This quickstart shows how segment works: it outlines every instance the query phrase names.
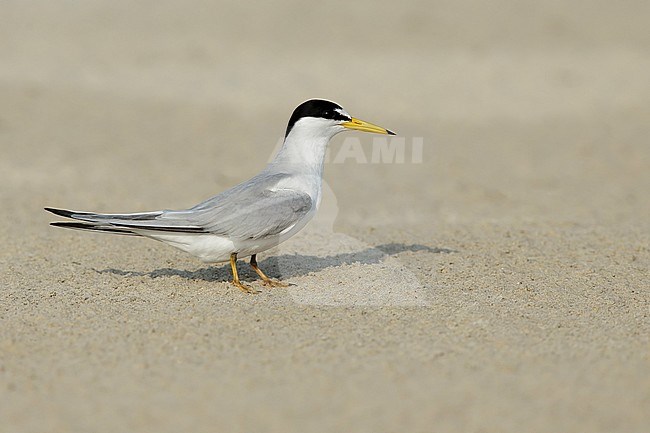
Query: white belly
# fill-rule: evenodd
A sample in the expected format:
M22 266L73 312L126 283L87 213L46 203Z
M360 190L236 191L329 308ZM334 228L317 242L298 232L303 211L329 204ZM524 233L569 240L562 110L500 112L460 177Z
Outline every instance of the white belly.
M212 263L228 261L232 253L235 252L235 247L233 242L223 237L209 234L177 234L167 233L167 234L148 232L139 232L144 236L163 242L188 253L198 258L204 262Z

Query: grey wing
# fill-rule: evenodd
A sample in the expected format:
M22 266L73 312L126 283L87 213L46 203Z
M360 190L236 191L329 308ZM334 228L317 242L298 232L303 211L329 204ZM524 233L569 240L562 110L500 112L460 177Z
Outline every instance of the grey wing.
M266 236L278 235L292 227L312 209L312 200L308 194L288 189L274 189L278 182L287 176L282 173L270 174L262 173L254 178L199 204L188 210L177 211L169 210L132 214L103 214L46 208L52 213L85 222L81 225L77 223L57 223L62 226L81 229L91 229L129 234L143 234L138 231L157 231L171 233L208 233L222 235L234 239L255 239Z
M313 204L310 196L303 192L277 187L279 182L290 176L285 173L274 173L262 172L251 179L197 205L186 211L182 211L169 217L178 218L192 225L200 227L207 232L226 236L236 239L255 239L266 236L277 235L289 229L304 217L311 209Z
M255 194L235 196L210 208L189 213L186 217L191 224L203 228L206 232L226 236L232 239L256 239L268 236L278 235L289 230L305 216L312 209L312 200L308 194L294 190L280 189L278 190L266 190Z

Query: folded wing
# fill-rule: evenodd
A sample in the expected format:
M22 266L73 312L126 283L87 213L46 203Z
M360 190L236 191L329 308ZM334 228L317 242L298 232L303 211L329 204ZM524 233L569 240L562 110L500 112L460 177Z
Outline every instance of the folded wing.
M149 236L157 232L195 234L214 234L227 237L234 240L255 239L262 237L278 235L289 230L311 210L312 200L308 194L290 189L275 189L278 180L277 175L269 178L253 180L239 185L190 209L178 211L168 210L140 213L118 214L105 214L50 208L46 210L60 216L77 220L82 222L56 222L51 225L75 229L99 231L120 234Z

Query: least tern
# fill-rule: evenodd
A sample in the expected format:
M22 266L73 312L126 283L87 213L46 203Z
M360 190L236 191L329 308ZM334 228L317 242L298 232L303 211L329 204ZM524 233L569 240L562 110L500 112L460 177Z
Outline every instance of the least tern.
M257 254L278 245L297 233L312 219L320 204L323 169L327 146L331 138L346 129L383 134L395 135L392 131L353 117L335 102L319 99L313 99L300 104L290 117L281 149L263 171L254 177L188 209L119 214L107 214L51 208L44 208L49 212L79 221L71 222L52 222L52 226L125 235L142 236L163 242L193 255L207 263L230 262L233 277L232 284L247 293L256 293L254 289L241 282L238 276L236 262L238 258L250 256L250 264L266 285L274 287L288 285L269 278L257 265Z

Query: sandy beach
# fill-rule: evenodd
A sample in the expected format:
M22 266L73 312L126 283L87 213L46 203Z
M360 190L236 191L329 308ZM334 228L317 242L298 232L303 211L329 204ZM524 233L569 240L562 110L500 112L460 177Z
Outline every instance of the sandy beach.
M378 3L369 1L309 3L285 1L266 3L131 1L6 1L0 14L0 276L0 432L650 432L650 47L648 2L471 1ZM43 206L114 213L186 208L258 173L281 141L290 113L301 101L316 97L335 100L353 115L399 132L390 143L364 133L339 134L331 143L321 210L316 220L295 238L259 256L260 265L270 276L294 283L288 288L265 289L245 261L239 261L243 278L263 293L248 296L228 284L229 266L204 264L179 251L151 240L56 229Z

